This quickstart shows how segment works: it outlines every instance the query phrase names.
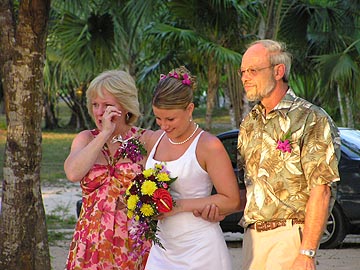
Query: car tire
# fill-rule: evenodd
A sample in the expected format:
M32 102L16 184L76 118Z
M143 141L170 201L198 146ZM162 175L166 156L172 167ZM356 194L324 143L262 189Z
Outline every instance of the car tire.
M340 206L335 202L334 206L332 210L328 219L324 233L320 241L320 248L325 249L329 249L338 247L343 241L347 233L348 228L347 227L345 218Z

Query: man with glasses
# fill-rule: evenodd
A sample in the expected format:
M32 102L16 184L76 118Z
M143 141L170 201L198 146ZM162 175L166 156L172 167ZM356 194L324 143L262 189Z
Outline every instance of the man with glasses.
M239 157L245 170L245 183L247 191L247 200L241 224L245 229L243 244L243 270L312 270L316 269L315 257L326 221L333 201L335 182L340 180L338 170L338 161L340 157L340 142L338 130L331 119L324 110L295 95L289 86L288 81L291 65L291 57L282 43L271 40L259 40L251 43L243 56L241 66L238 72L249 100L258 102L240 124L238 143ZM221 218L211 206L202 212L202 218L217 221Z

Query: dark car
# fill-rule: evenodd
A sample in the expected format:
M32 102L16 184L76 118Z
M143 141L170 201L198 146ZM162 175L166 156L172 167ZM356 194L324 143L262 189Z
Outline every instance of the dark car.
M347 128L339 128L341 140L341 158L339 164L340 182L338 182L336 200L334 206L327 222L326 228L320 243L320 248L334 248L340 245L347 234L360 234L360 131L355 129ZM243 180L243 176L237 167L237 152L236 148L237 144L238 130L232 130L216 135L223 143L228 152L240 185L240 189L244 189ZM227 216L224 220L220 222L223 232L243 232L243 229L238 224L244 212L240 212Z

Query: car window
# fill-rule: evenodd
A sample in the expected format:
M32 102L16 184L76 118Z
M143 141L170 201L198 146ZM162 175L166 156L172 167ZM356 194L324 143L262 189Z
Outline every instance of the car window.
M342 151L351 159L360 159L360 132L359 130L351 129L340 129L341 139Z
M244 173L243 169L239 169L237 165L237 156L238 152L237 147L237 139L238 141L237 133L230 133L226 136L221 136L221 140L229 156L236 175L237 179L240 189L245 189L244 180Z
M236 166L237 160L237 137L229 137L221 140L226 150L227 151L232 163L233 168L237 167Z

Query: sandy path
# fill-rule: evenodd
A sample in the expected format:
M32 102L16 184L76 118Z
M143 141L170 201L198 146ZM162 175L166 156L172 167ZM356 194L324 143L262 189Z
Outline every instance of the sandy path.
M360 236L348 235L341 249L319 250L317 258L318 262L317 270L329 270L333 269L342 270L351 270L360 269ZM68 208L68 215L75 215L76 203L81 197L81 192L78 184L68 183L60 187L46 187L42 188L43 199L46 213L49 213L57 208ZM66 234L66 240L58 241L55 243L51 243L50 250L52 266L52 270L64 270L64 266L66 259L72 233L69 229ZM228 242L228 246L234 263L234 270L239 270L240 268L242 252L241 243L239 235L233 235L225 234L224 236L227 241L232 238L238 241Z

